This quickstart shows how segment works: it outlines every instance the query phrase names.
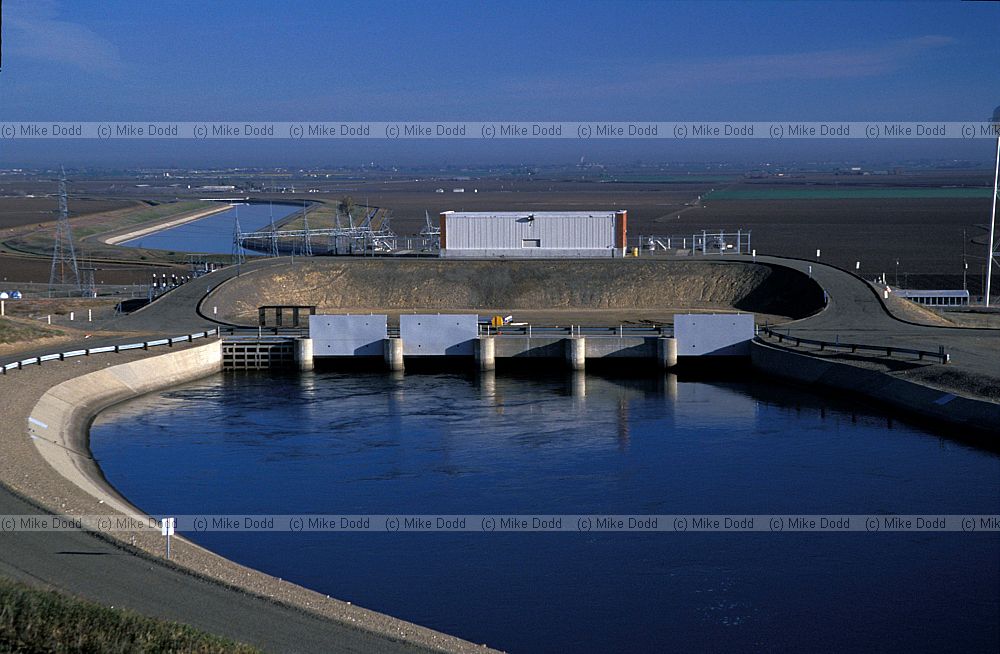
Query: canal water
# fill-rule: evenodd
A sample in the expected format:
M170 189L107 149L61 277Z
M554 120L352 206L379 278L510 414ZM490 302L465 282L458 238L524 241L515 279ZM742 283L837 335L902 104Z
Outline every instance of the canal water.
M123 246L157 249L180 252L193 252L215 254L231 254L235 220L238 212L241 231L246 232L268 229L272 219L276 222L302 209L301 205L284 204L254 203L237 205L226 211L211 215L204 218L122 243ZM245 254L251 255L260 253L244 250Z
M782 386L747 380L623 379L603 376L418 374L394 378L384 373L321 372L298 375L225 374L136 399L102 413L92 428L92 450L111 483L150 515L245 514L993 514L1000 512L1000 458L868 410ZM1000 535L977 533L208 533L185 535L231 559L341 599L511 652L718 650L922 650L997 651L1000 602Z

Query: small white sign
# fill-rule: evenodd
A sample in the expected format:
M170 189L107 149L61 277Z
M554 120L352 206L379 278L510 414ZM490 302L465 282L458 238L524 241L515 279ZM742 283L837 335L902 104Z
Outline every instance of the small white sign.
M170 536L174 535L175 531L175 518L166 518L161 521L161 534L164 536Z

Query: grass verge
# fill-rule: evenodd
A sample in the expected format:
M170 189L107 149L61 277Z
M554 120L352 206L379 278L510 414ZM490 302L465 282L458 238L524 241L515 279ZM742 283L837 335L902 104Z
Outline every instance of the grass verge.
M14 320L7 318L0 318L0 344L8 344L61 335L63 332L59 330L47 327L38 326L18 320Z
M88 652L122 653L133 652L158 653L162 652L237 653L259 652L252 647L205 633L186 625L145 617L130 611L110 608L50 591L37 590L20 583L0 578L0 651L20 653L35 652L67 653Z

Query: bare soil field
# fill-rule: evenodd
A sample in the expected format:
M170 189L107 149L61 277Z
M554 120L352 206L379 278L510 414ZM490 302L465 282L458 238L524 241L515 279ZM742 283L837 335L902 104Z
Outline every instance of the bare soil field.
M551 210L628 209L630 242L636 246L641 235L684 236L704 230L752 230L752 247L760 253L814 259L819 248L822 260L853 271L858 261L860 275L871 278L885 273L889 285L915 288L968 288L975 299L982 291L985 241L990 205L988 197L977 197L990 183L988 172L943 170L877 175L839 175L831 173L792 173L777 175L612 173L575 172L535 174L519 173L424 174L378 173L332 176L328 179L287 179L282 182L304 190L315 184L320 193L272 194L256 192L254 199L286 202L321 201L327 203L313 211L310 225L332 222L332 208L347 195L359 207L368 205L390 211L392 228L400 235L415 235L424 227L426 213L434 222L442 210ZM84 258L179 265L186 255L105 246L87 237L135 223L136 210L111 210L74 218ZM118 195L108 203L131 202L121 196L175 204L174 208L194 208L199 189L141 188L121 180L88 179L73 183L76 191L95 199L102 193ZM46 260L51 247L51 235L26 235L40 220L0 230L5 240ZM15 280L47 281L48 262L0 257L0 276ZM142 282L150 278L151 271L99 264L107 284ZM5 181L4 192L53 192L53 182L24 180L18 184ZM55 197L33 199L39 209L54 211ZM143 220L171 210L161 205L145 209ZM79 199L71 197L71 212L78 214L101 205L78 207ZM758 194L772 199L744 199ZM290 218L290 228L302 220Z
M57 196L35 197L11 196L13 197L0 197L0 229L30 225L39 225L58 218L58 200ZM137 201L111 198L78 198L74 197L72 201L72 213L77 216L111 212L141 205Z
M80 256L78 260L80 266L95 267L95 283L113 286L121 285L126 286L150 283L153 274L188 274L187 266L151 264L146 266L140 263L126 264L90 260ZM0 251L0 290L13 290L25 282L36 284L48 284L51 271L51 258L40 256L31 257Z
M753 247L762 253L813 259L819 248L822 260L852 270L859 261L862 276L886 274L889 282L912 288L962 288L963 250L968 254L967 286L973 294L981 293L986 230L990 209L989 197L949 197L956 194L981 195L987 191L987 175L981 171L869 176L812 175L786 178L749 179L736 176L682 177L670 182L554 179L446 179L411 181L360 181L343 185L342 195L392 210L392 226L398 234L416 234L424 224L426 211L434 222L438 213L448 210L543 210L628 209L630 241L642 235L682 236L706 229L751 230ZM816 199L760 199L714 200L711 191L721 194L745 189L757 192L799 191L819 195ZM340 195L319 195L334 202Z

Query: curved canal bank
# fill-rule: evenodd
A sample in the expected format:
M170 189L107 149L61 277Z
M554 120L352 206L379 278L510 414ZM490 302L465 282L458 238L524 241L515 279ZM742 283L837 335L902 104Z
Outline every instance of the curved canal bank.
M89 503L85 512L93 514L102 510L91 497L70 489L63 493L60 485L69 483L60 477L46 477L46 470L53 472L36 454L34 458L41 462L40 466L18 466L16 457L0 462L0 468L4 469L4 480L10 479L21 485L34 485L37 496L44 497L57 510L82 510L83 503ZM65 379L59 379L59 375L74 376L88 371L87 366L97 369L106 364L100 357L94 357L91 361L51 364L41 369L19 371L16 378L8 377L4 382L16 380L18 385L10 395L5 395L4 400L14 403L25 397L20 394L22 381L31 383L40 378L49 379L49 386ZM178 289L176 297L167 298L167 303L160 307L154 304L147 310L135 316L148 324L162 328L167 317L171 320L190 319L184 309L190 309L185 302L193 306L206 290L192 287L191 289ZM23 427L26 423L28 410L10 405L5 414L14 417L15 429L8 429L3 436L13 444L11 451L16 451L21 444L34 448L24 437ZM847 294L834 293L834 307L841 309L846 306ZM38 390L38 394L29 401L29 408L45 392L46 388ZM131 355L113 355L115 361L126 361ZM836 328L835 319L829 319L830 328ZM66 575L73 573L70 568L62 568ZM822 312L829 317L829 311ZM269 262L269 266L279 262ZM73 548L63 548L67 551Z
M99 241L109 245L116 245L186 224L197 221L212 215L230 210L228 205L218 206L198 211L190 215L172 219L138 229L130 230L120 234L98 238Z
M994 510L1000 497L997 456L956 443L879 411L747 376L621 376L534 370L485 374L457 371L396 376L384 372L238 373L210 377L117 406L102 414L92 429L93 449L114 485L148 511L186 514L369 515L374 531L209 531L190 534L199 543L249 566L424 625L513 651L655 651L667 644L679 650L808 649L809 642L849 651L888 629L902 647L943 646L960 632L964 649L989 649L991 607L997 606L995 558L1000 545L997 533L647 533L610 531L549 533L483 532L455 533L435 531L387 533L375 522L384 515L662 515L676 514L917 515ZM906 600L883 606L881 598L889 588ZM924 624L949 625L936 634L921 631ZM929 590L924 571L936 579Z
M831 352L811 352L806 354L755 339L749 347L753 369L775 378L820 388L826 388L864 398L870 405L893 408L904 418L921 419L940 426L947 425L962 429L954 435L963 440L969 440L993 450L1000 449L1000 435L996 432L1000 421L1000 404L987 398L963 395L900 377L891 367L894 363L905 372L907 367L896 362L865 363L859 358ZM836 360L842 356L849 360Z
M69 590L97 601L129 606L146 613L190 623L216 633L263 646L270 651L325 651L336 650L401 652L432 651L484 651L482 647L331 598L237 564L183 539L176 539L171 563L163 563L163 541L157 530L140 530L103 535L103 541L79 532L52 532L32 534L2 534L6 544L0 557L0 573ZM178 346L169 354L151 357L135 352L102 355L28 368L5 378L5 414L9 419L0 429L5 455L0 462L0 478L16 495L0 489L0 507L15 515L31 510L18 495L52 512L70 516L122 514L143 515L109 485L87 449L89 423L97 411L115 402L217 371L221 348L217 341L206 345ZM109 538L137 556L122 558L65 558L90 539L90 549L105 550ZM159 599L136 589L164 576L177 595ZM105 566L104 577L80 576L80 569ZM35 438L25 438L24 425L31 425ZM52 551L52 558L39 558L44 551Z

